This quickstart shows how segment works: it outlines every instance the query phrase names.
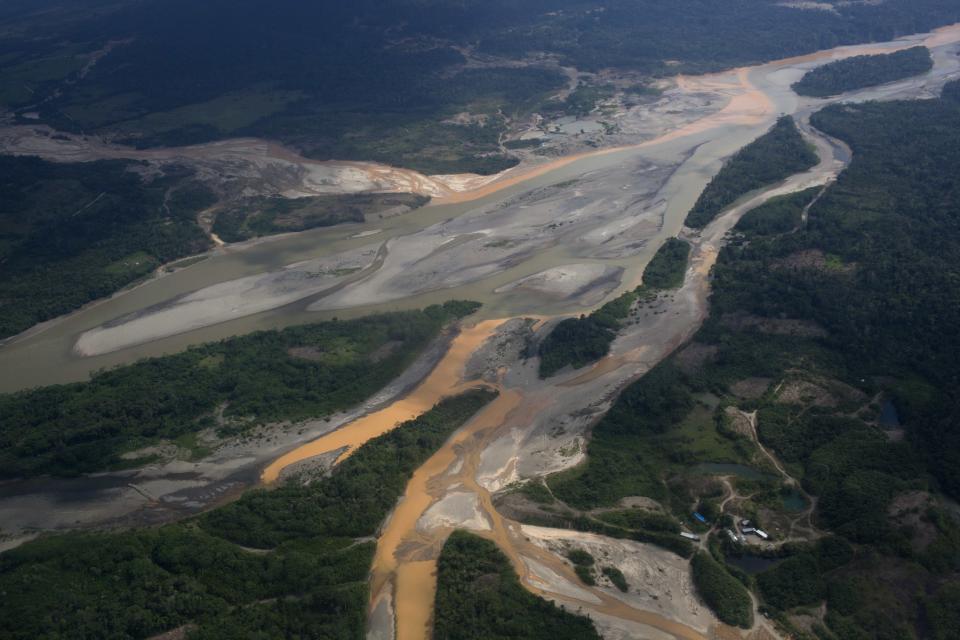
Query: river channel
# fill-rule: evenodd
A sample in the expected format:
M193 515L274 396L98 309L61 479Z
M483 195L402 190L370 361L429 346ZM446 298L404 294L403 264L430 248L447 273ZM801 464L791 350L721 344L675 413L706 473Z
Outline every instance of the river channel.
M858 93L855 100L923 97L960 71L956 53L960 24L927 36L915 36L890 43L845 48L706 77L681 80L691 87L724 86L730 98L726 107L660 137L627 148L603 151L566 161L527 180L484 191L473 199L432 205L398 217L367 224L310 231L221 250L204 261L132 289L12 341L0 348L0 391L82 379L97 369L182 349L188 345L252 331L335 317L346 318L376 311L419 307L453 298L470 298L485 304L472 325L464 328L431 374L404 398L278 458L263 471L262 481L275 482L285 467L323 453L342 450L341 457L370 439L427 410L438 400L478 382L463 377L466 360L510 318L524 316L553 316L586 311L581 303L528 295L495 293L506 284L551 268L586 260L560 243L550 244L491 273L454 287L440 287L397 300L322 311L308 311L317 298L306 298L285 306L92 357L80 357L73 348L80 334L123 316L142 311L201 288L377 242L407 237L450 220L474 215L541 188L592 175L615 174L630 163L645 162L674 167L652 199L665 203L661 222L628 257L589 260L622 268L620 284L604 294L607 299L638 283L644 267L664 239L681 234L683 218L724 159L766 131L780 114L793 114L823 160L817 168L740 202L691 240L694 248L685 284L670 303L669 311L619 339L609 357L587 371L543 383L516 368L487 383L501 393L417 471L381 533L371 576L371 637L422 640L428 637L435 589L435 561L446 535L460 522L425 522L425 514L450 494L465 494L472 507L463 522L498 543L529 590L607 620L619 620L627 630L650 630L658 637L697 639L713 635L716 629L639 607L598 588L580 588L578 597L556 586L561 583L578 584L569 565L531 540L532 533L497 513L491 495L509 482L531 474L520 468L543 450L547 422L574 414L601 398L609 399L692 335L705 315L710 269L727 233L743 213L772 196L830 182L850 160L848 149L810 129L806 120L826 101L800 100L789 88L807 69L829 60L867 52L890 51L920 43L935 46L936 68L924 77ZM585 434L589 417L577 423ZM611 184L613 190L630 186Z

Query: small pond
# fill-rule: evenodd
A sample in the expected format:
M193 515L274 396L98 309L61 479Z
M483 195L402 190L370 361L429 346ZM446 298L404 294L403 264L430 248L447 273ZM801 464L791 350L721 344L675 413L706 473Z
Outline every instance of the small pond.
M744 554L740 556L728 556L726 559L729 564L736 567L750 575L754 575L760 573L777 565L784 560L781 558L769 558L751 554Z
M799 512L804 510L807 506L807 502L802 493L794 487L787 493L781 494L781 498L784 509L791 512Z
M885 399L882 404L880 414L878 419L879 425L885 429L892 429L899 428L901 425L899 414L893 402L889 399Z

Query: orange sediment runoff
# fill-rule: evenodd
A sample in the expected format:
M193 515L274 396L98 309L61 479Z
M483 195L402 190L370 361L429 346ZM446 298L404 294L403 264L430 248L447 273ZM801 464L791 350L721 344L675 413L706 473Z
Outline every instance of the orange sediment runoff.
M355 449L371 439L390 431L403 422L417 417L434 406L443 397L457 393L467 386L460 383L463 370L469 357L484 340L491 335L503 320L488 320L463 330L454 340L446 354L425 380L410 394L380 410L358 419L339 429L289 452L271 463L262 473L261 481L268 484L276 481L284 469L295 463L326 453L347 448L336 460L337 464L350 455Z
M436 558L446 536L433 533L421 534L417 529L417 523L425 511L444 494L450 483L458 483L467 477L467 464L459 473L443 478L445 473L457 459L459 450L467 450L478 453L484 448L480 443L471 441L484 438L484 432L504 422L508 414L519 405L522 397L517 391L505 390L414 473L398 506L390 517L379 539L372 569L371 593L376 599L389 581L393 581L397 640L424 640L428 638L436 589ZM425 550L426 559L406 558L404 549L408 544L410 548Z
M705 636L697 630L649 611L638 610L598 590L590 589L591 594L599 599L599 604L590 604L559 596L540 586L527 567L524 557L534 558L574 584L578 584L578 579L564 562L549 552L529 542L521 532L518 524L501 516L493 506L491 494L477 481L481 453L495 440L511 428L529 423L540 408L535 401L522 404L525 396L514 390L501 390L500 396L485 408L422 466L415 473L379 539L373 565L371 581L372 607L392 586L397 640L429 640L436 590L436 560L450 530L446 527L434 527L422 532L417 525L424 513L451 489L464 489L476 495L479 510L490 525L490 530L477 534L494 541L509 559L525 587L538 596L559 600L567 604L652 627L681 640L704 640ZM460 457L463 463L455 473L449 471Z
M954 43L960 41L960 23L956 24L950 25L936 29L930 35L923 43L926 47L935 47Z
M540 176L583 159L603 156L622 151L645 148L720 126L734 124L755 124L774 114L774 106L771 100L749 81L749 67L735 70L736 82L719 83L723 88L728 89L734 94L731 100L723 109L653 139L637 144L613 147L566 156L547 163L524 169L509 170L500 177L477 188L435 198L432 204L445 204L471 201L495 193L500 190ZM678 77L678 86L686 91L692 86L704 87L699 78L695 83L684 77ZM717 82L714 76L708 76L704 83Z
M586 158L597 157L616 152L647 147L724 125L747 125L760 123L764 119L775 115L773 103L765 93L755 87L749 79L749 73L759 67L742 67L729 72L699 76L678 76L677 81L679 88L686 91L704 90L729 91L732 95L731 101L722 109L651 140L633 145L613 147L566 156L538 166L509 170L476 188L450 192L433 200L434 204L467 202L495 193L500 190L540 176ZM936 29L922 42L905 42L884 46L855 45L778 60L760 66L786 66L830 58L839 59L859 55L890 53L921 44L928 47L940 46L960 41L960 23ZM727 80L732 73L736 75L736 83Z

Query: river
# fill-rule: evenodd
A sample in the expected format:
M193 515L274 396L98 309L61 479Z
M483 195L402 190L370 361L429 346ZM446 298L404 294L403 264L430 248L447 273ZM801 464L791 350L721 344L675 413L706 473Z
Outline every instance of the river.
M850 160L848 149L810 129L807 117L825 101L801 100L788 88L806 69L829 59L928 42L936 44L937 67L929 76L855 94L857 99L918 96L960 70L955 54L960 24L928 36L916 36L893 43L846 48L706 77L681 80L692 91L710 87L730 93L728 106L696 122L635 146L563 160L525 180L483 189L474 199L438 204L373 224L310 231L225 250L202 262L133 289L53 323L0 349L0 390L11 390L43 383L83 379L93 370L260 328L272 328L335 316L348 317L380 310L417 307L455 297L472 298L485 303L476 322L464 328L433 372L405 398L278 458L262 472L265 483L275 481L285 467L321 453L344 450L346 455L364 442L425 411L440 398L479 382L464 378L464 366L470 355L510 317L558 315L586 310L568 301L551 301L535 296L502 296L493 290L516 279L583 258L554 243L492 273L453 287L434 289L395 301L327 311L306 311L313 299L94 357L79 357L72 350L78 336L87 330L203 287L368 244L371 238L401 239L452 219L471 216L536 189L587 175L619 172L626 162L643 161L676 165L654 195L665 203L661 225L647 236L641 249L628 256L604 261L624 268L620 286L607 293L607 299L636 284L647 262L665 238L680 234L684 216L723 159L763 133L781 113L794 114L823 160L818 167L738 203L692 239L693 250L685 284L669 302L670 315L651 315L618 339L610 356L587 371L538 382L529 365L513 360L493 385L501 395L457 433L416 472L381 534L371 575L373 636L420 640L428 637L435 589L435 561L452 526L466 523L499 544L530 591L621 625L629 633L650 632L693 640L716 634L717 628L692 619L679 620L616 597L604 589L578 587L585 595L575 598L563 584L578 585L571 568L494 509L491 494L510 482L575 463L578 457L557 462L555 452L583 439L593 419L606 410L616 393L693 335L706 314L710 271L726 234L743 213L778 194L829 183ZM428 518L431 509L453 494L465 494L471 507L459 523ZM548 427L561 423L569 429L562 442L550 440Z
M690 336L705 314L710 271L726 233L743 213L776 195L830 182L850 161L849 149L808 127L809 114L823 102L800 102L788 88L806 66L838 54L827 52L736 73L746 91L718 115L641 148L617 153L644 153L688 135L702 145L700 136L716 127L737 129L737 135L719 134L710 141L719 149L759 135L780 112L795 114L805 135L815 144L822 161L817 168L735 206L695 238L691 266L683 290L676 297L690 302L690 312L652 332L648 326L634 343L622 337L611 355L584 373L562 377L554 383L503 381L496 385L502 394L462 429L414 474L404 495L381 533L371 576L371 637L419 640L429 637L435 581L436 558L453 523L430 516L431 509L450 496L471 495L472 508L460 513L463 525L496 542L508 557L527 589L574 609L584 610L603 619L616 618L634 631L648 629L676 638L703 638L721 633L721 625L704 626L674 619L634 606L599 588L585 589L568 565L556 555L531 542L519 524L502 517L492 505L491 490L514 477L524 449L517 447L512 457L502 458L496 474L503 482L491 481L490 464L483 457L519 432L534 432L539 415L564 402L561 395L580 398L570 406L585 405L602 389L621 388ZM910 85L868 90L864 97L885 97L915 94L923 85ZM697 183L696 174L711 162L690 165L674 185L681 191ZM664 227L672 235L679 231L680 214L689 207L689 198L678 198L683 203L667 215ZM416 391L412 399L419 406L437 397L438 390L425 383L423 397ZM343 441L333 440L309 450L311 456L343 446ZM499 322L484 322L471 335L473 339L489 334ZM572 597L557 580L587 591L590 596ZM462 370L463 352L451 352L450 364ZM459 379L443 386L452 390L470 382ZM361 444L355 437L348 437L351 448ZM956 66L948 65L944 73L956 74ZM453 368L441 366L446 379ZM543 579L544 566L554 579ZM397 406L403 416L409 415L404 405ZM291 455L298 460L305 451ZM722 633L737 633L724 627ZM859 49L876 50L878 45Z
M552 315L587 311L581 302L495 292L498 288L524 277L573 262L597 262L625 269L620 287L608 293L607 300L636 283L644 267L662 241L679 233L687 211L723 159L761 134L779 114L805 115L822 101L800 101L788 87L808 68L828 59L875 51L887 51L929 41L940 47L938 66L928 82L956 70L947 53L956 44L958 28L951 26L928 36L915 36L892 43L852 47L710 76L683 78L677 83L683 90L717 92L730 98L725 108L657 137L625 148L605 149L547 163L401 216L360 224L311 230L218 249L205 260L130 289L26 333L0 347L0 391L85 379L93 371L146 357L182 350L185 346L258 330L337 317L359 316L377 311L419 307L456 297L484 302L483 317L494 318L534 313ZM560 236L522 255L514 255L493 271L447 287L446 283L384 303L374 296L346 309L307 311L315 296L242 317L225 316L218 323L91 357L80 357L73 349L80 334L135 313L141 313L201 289L282 268L293 263L334 255L367 245L407 238L451 220L475 217L546 186L620 171L616 181L602 187L612 194L627 188L630 163L658 163L676 167L666 182L649 198L650 204L665 203L659 227L637 237L637 248L622 257L598 258L571 251L569 238ZM917 89L908 83L863 91L862 98L882 98ZM521 205L510 215L517 219L525 213Z

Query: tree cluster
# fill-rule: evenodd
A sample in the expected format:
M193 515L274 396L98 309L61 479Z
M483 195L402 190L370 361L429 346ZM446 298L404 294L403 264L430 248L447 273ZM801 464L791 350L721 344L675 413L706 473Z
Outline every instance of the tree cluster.
M493 542L462 531L455 531L448 539L438 560L433 639L438 640L511 640L518 638L533 640L587 640L600 638L589 618L571 613L556 605L530 593L521 585L509 561Z
M372 537L402 493L411 474L458 428L495 396L492 392L477 390L447 399L417 418L366 444L327 477L314 478L308 485L247 494L238 502L191 520L158 528L106 533L75 533L43 537L0 555L0 636L10 640L108 638L141 640L182 627L190 640L322 638L333 640L361 640L365 635L369 569L376 546L370 542L355 542L354 537ZM241 543L256 545L265 551L254 552Z
M739 151L725 163L719 173L708 184L687 216L684 224L693 228L704 228L722 211L751 191L777 182L816 165L819 159L811 146L804 140L791 117L784 116L765 134Z
M933 61L927 47L919 46L883 55L863 55L836 61L816 68L809 72L799 81L792 86L795 92L802 96L826 97L864 88L892 82L928 72L933 68Z
M264 422L325 416L361 402L401 373L448 321L471 313L479 306L470 302L453 301L422 310L370 316L348 321L332 321L257 333L193 347L179 354L148 359L96 374L87 382L51 386L0 396L0 477L18 477L45 474L70 475L146 463L150 459L124 460L121 455L155 443L214 428L224 435L237 434Z

